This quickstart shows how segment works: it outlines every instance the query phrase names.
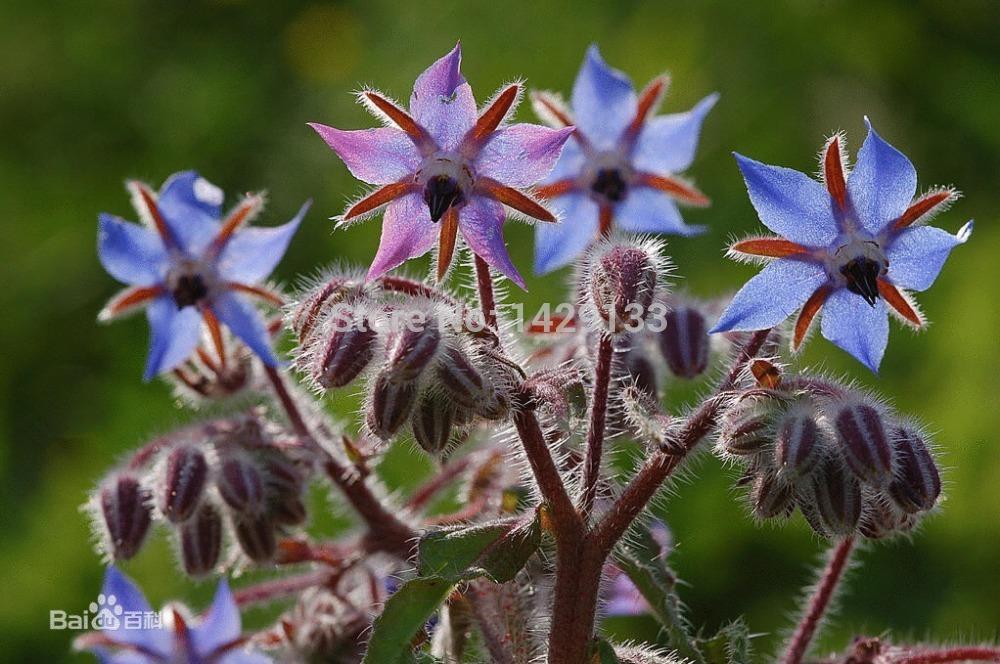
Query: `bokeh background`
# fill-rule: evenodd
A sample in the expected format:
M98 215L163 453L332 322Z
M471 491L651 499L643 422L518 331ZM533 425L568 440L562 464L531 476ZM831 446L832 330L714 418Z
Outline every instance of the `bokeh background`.
M921 336L896 327L878 380L825 341L815 340L801 360L876 386L935 430L947 471L948 500L913 541L873 547L860 556L865 566L851 578L840 615L822 638L823 648L840 648L852 634L892 631L912 638L997 638L1000 615L1000 423L997 286L1000 279L998 212L1000 160L1000 15L994 2L630 2L280 2L144 2L4 0L0 7L0 204L4 228L0 264L0 638L4 661L80 660L67 651L70 634L47 631L48 610L82 611L98 590L102 569L78 506L104 470L143 439L183 419L164 384L139 382L148 332L140 319L105 327L95 324L96 312L118 286L101 270L94 253L97 211L130 214L123 179L137 176L157 184L174 171L195 166L230 193L267 187L271 202L263 223L283 222L309 196L316 202L278 274L288 282L334 259L366 264L377 245L377 222L334 233L329 220L360 187L304 123L316 120L348 129L371 125L350 92L369 82L404 100L417 72L462 39L465 73L482 101L507 80L524 76L531 86L568 91L587 45L597 41L607 59L641 84L664 69L674 76L664 111L683 110L714 89L723 95L704 127L702 147L691 173L715 203L688 218L711 228L703 237L670 241L685 289L704 296L735 288L754 271L721 258L726 239L759 228L730 151L812 172L822 139L837 128L847 130L852 154L863 137L863 114L916 163L921 185L955 184L966 196L937 222L953 232L969 217L979 222L971 242L957 250L933 289L919 298L934 325ZM799 520L782 529L755 528L730 490L731 473L708 459L669 505L668 516L680 545L673 562L690 585L682 591L695 621L713 627L746 613L764 654L773 648L822 547ZM157 605L172 596L205 602L210 586L190 587L178 577L162 536L128 567ZM561 301L562 276L529 280L530 292L513 296L531 305ZM508 236L515 262L530 272L533 233L523 225L511 225ZM392 481L410 485L419 479L416 472L394 472ZM533 120L526 105L517 117ZM642 622L619 629L643 631Z

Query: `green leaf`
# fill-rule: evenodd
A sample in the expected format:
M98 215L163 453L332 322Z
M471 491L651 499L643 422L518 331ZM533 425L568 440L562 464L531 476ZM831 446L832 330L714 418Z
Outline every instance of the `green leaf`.
M716 635L708 639L701 640L702 651L704 652L706 664L749 664L751 660L750 634L747 626L741 618L722 628Z
M588 664L620 664L620 660L616 654L614 648L610 643L603 639L597 638L592 644L588 660Z
M424 576L437 576L456 582L484 576L499 584L513 580L539 546L541 539L541 529L537 513L529 520L520 517L471 526L455 526L428 532L421 539L419 545L419 575Z
M454 586L453 582L437 577L414 579L403 584L386 602L382 612L374 621L372 635L363 660L363 664L384 664L388 662L408 662L406 656L415 657L411 645L414 638L429 618L448 595Z

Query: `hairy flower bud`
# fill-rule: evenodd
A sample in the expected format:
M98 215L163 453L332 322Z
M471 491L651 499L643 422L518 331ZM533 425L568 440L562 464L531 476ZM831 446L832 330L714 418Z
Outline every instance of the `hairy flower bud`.
M325 388L340 388L352 382L368 365L374 357L378 334L370 325L367 319L356 321L340 317L332 327L321 351L317 353L312 371L314 381Z
M852 534L857 527L861 516L862 502L861 486L855 476L846 470L840 462L832 458L826 458L809 478L809 500L801 501L800 506L804 514L819 534L831 536L846 536Z
M468 407L473 407L482 398L484 390L484 381L481 374L462 351L453 347L447 347L444 352L437 366L437 374L440 381L449 394L458 404Z
M387 368L398 381L410 381L415 380L434 358L440 345L441 335L437 325L433 320L423 322L413 322L394 334L389 346Z
M114 475L104 482L98 493L99 505L109 540L109 551L116 560L131 559L139 550L150 527L151 519L151 511L149 505L150 494L146 488L142 486L138 478L128 472Z
M884 426L882 416L877 409L866 403L860 402L841 406L836 412L833 418L834 428L844 457L850 468L860 480L875 487L885 487L892 478L892 448Z
M941 480L936 464L920 434L912 429L897 426L893 431L893 440L897 465L897 474L889 486L888 491L896 505L901 509L911 514L932 509L941 493Z
M884 499L876 498L866 504L859 531L865 537L871 539L883 539L909 531L916 525L917 519L914 515L901 512Z
M258 452L255 456L255 460L262 472L265 482L266 492L270 495L276 494L280 496L297 496L301 493L305 479L296 464L283 453L275 448L269 448Z
M167 458L163 474L163 488L160 496L159 507L164 516L173 523L183 522L193 514L203 496L208 477L208 464L202 452L192 445L182 445L172 450Z
M700 310L691 306L680 306L666 313L666 326L658 336L659 347L672 373L680 377L689 379L697 377L706 370L708 363L710 340L706 318Z
M775 463L780 472L789 480L806 475L814 469L821 454L822 443L820 429L812 411L807 409L793 408L782 417L776 426L775 449Z
M374 380L366 414L366 421L373 434L384 440L388 440L404 425L412 410L416 399L417 391L416 386L413 382L396 380L390 373L383 372Z
M306 520L308 516L307 509L301 498L297 496L291 496L274 502L270 508L269 513L275 523L285 526L297 526L303 524Z
M621 369L625 375L636 387L655 399L659 399L659 391L656 370L650 358L641 347L633 347L622 356Z
M360 293L362 289L362 281L350 275L335 275L311 290L303 299L298 302L290 314L288 320L293 331L298 337L301 343L305 342L328 309L344 301L350 295Z
M214 505L206 503L201 505L194 516L180 526L180 549L182 561L185 571L192 576L202 576L212 571L218 563L221 554L223 525L221 515Z
M790 516L794 506L793 500L794 496L793 486L776 474L769 472L765 472L757 476L753 484L750 497L754 515L762 519Z
M454 409L446 398L430 395L424 395L418 402L410 418L411 429L418 444L427 452L434 455L439 454L447 448L452 429L454 416Z
M719 427L718 444L718 450L725 454L739 456L747 456L756 454L765 450L771 445L773 436L770 426L772 416L768 409L754 406L747 407L739 406L732 409L723 417Z
M259 514L263 511L265 504L265 494L264 481L260 471L256 464L240 455L222 458L215 480L217 488L221 497L235 511L246 514Z
M654 299L658 278L656 260L647 249L636 246L605 244L600 246L591 254L589 269L589 291L597 314L607 330L614 333L635 329L649 314Z
M267 518L259 516L236 516L233 520L233 530L241 550L252 560L256 562L266 562L272 559L277 549L277 543L272 523Z

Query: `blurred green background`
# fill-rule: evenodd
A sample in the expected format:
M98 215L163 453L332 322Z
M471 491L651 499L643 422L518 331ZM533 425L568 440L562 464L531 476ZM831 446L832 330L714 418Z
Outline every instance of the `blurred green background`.
M334 259L366 264L378 243L377 222L334 233L329 218L360 188L305 123L314 120L350 129L372 124L350 93L367 82L406 100L415 74L462 39L465 73L482 101L504 82L523 75L531 86L569 91L587 44L597 41L607 59L640 84L666 69L674 76L664 112L683 110L714 89L723 96L704 127L702 147L691 173L715 204L687 217L712 229L705 237L671 240L670 250L688 289L703 296L734 288L755 271L721 259L726 239L758 228L730 150L812 172L824 135L846 129L852 154L862 140L864 114L917 164L921 186L955 184L966 196L936 223L953 231L971 216L979 221L972 242L956 251L934 288L919 299L934 325L922 335L895 328L879 380L823 340L814 341L802 360L877 387L935 431L947 472L948 500L913 541L870 547L822 646L839 649L850 635L890 630L912 638L996 638L1000 621L1000 422L997 285L1000 280L1000 231L995 224L1000 166L1000 13L995 2L629 2L585 3L289 2L100 2L5 0L0 6L0 196L4 233L0 271L0 387L0 642L6 662L68 660L69 634L47 631L48 610L80 611L96 596L102 570L78 507L103 471L148 436L184 419L163 383L141 384L147 329L140 318L107 327L95 324L96 312L117 287L94 257L97 212L131 215L122 180L137 176L157 184L174 171L195 166L230 193L267 187L271 203L262 223L285 221L310 196L316 202L278 273L286 282ZM772 649L821 548L799 519L783 529L755 528L730 490L731 474L709 459L668 505L679 546L674 562L691 586L683 591L695 621L712 627L745 612L764 652ZM204 602L211 588L188 589L175 572L162 535L127 570L139 579L156 605L176 595ZM530 293L514 295L530 305L559 300L563 278L529 279ZM523 225L511 225L508 235L516 263L530 273L532 232ZM534 119L525 105L517 117Z

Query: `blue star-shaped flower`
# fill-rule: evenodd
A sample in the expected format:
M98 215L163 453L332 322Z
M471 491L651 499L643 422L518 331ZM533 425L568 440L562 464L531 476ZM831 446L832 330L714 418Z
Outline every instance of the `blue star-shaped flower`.
M757 330L775 326L799 309L791 346L797 351L817 314L822 307L821 334L876 372L887 346L889 309L914 328L923 327L924 319L905 290L924 291L933 284L952 248L966 241L974 228L971 220L955 235L923 224L959 196L950 188L935 188L914 200L917 184L915 168L903 154L883 140L865 119L869 132L852 171L846 177L841 135L831 137L821 156L824 184L792 169L767 165L735 154L753 204L762 222L781 237L756 237L737 242L729 249L732 257L770 260L769 264L737 293L712 331Z
M688 234L702 233L703 227L686 226L675 201L703 207L710 202L704 194L676 175L688 168L693 161L703 119L719 98L715 93L704 98L689 112L653 117L669 83L665 75L654 79L638 96L626 75L607 66L595 45L590 46L573 88L570 112L554 94L534 92L532 102L537 113L553 126L577 125L572 140L567 143L556 166L537 191L564 211L564 223L536 227L535 269L540 275L572 262L597 236L609 233L613 222L624 231Z
M264 664L272 661L269 657L246 648L246 639L241 632L241 617L233 596L225 580L220 581L211 607L197 624L188 625L190 620L180 607L169 605L160 612L154 612L140 589L116 568L111 567L106 571L98 612L90 618L97 621L99 631L84 634L74 642L75 649L93 652L105 664L168 664L174 662L212 662L216 664Z
M254 297L281 306L281 297L259 284L278 264L309 205L305 204L293 220L281 226L269 228L245 228L246 224L262 209L263 196L249 195L221 220L222 192L192 170L171 175L157 195L141 182L128 182L134 206L145 225L138 225L104 213L99 216L98 255L103 266L115 278L130 286L110 300L98 318L107 321L145 306L151 329L151 341L144 377L145 381L188 360L199 342L204 323L223 358L221 322L268 365L277 365L263 318L247 297Z

